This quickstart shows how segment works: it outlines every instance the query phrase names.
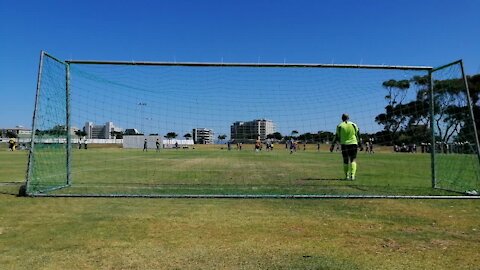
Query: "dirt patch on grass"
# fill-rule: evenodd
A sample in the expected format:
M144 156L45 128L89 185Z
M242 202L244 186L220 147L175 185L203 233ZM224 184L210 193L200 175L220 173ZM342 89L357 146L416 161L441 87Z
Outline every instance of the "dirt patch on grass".
M407 228L402 228L401 231L405 233L411 234L421 232L422 230L418 228L414 227L405 227Z
M396 241L392 239L386 238L388 239L383 239L382 247L386 249L391 249L389 250L397 251L401 249L401 245Z
M432 239L430 242L430 244L431 248L435 248L446 249L449 247L453 246L454 243L452 241L443 239Z

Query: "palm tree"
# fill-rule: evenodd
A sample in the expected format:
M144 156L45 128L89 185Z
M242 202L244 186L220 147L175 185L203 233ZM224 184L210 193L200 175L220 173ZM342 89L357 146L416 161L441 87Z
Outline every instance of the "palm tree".
M168 132L164 137L168 139L174 139L179 135L174 132Z
M225 140L227 136L224 134L223 135L219 135L218 138L220 141L220 142L224 142L222 141Z

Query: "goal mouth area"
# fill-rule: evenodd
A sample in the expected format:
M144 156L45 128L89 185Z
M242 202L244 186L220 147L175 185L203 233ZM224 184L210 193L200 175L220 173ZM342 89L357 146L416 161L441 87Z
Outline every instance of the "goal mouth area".
M457 192L446 189L433 189L426 187L408 187L397 188L393 191L388 191L389 186L375 186L342 179L317 179L313 181L321 184L267 184L263 185L227 184L180 184L126 183L119 184L114 182L99 184L94 184L87 182L48 188L39 189L34 193L28 195L35 197L113 197L164 198L274 198L295 199L308 198L317 199L339 198L392 199L401 198L447 199L455 198L464 199L478 199L480 196L470 195L463 192Z

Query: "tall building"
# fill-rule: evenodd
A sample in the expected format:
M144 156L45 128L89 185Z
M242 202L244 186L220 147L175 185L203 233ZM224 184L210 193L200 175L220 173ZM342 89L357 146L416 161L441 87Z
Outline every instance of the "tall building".
M267 135L271 134L275 132L275 126L272 120L262 119L256 119L256 120L244 122L240 121L234 122L231 126L231 139L237 141L241 141L256 140L258 137L262 140L266 139Z
M209 144L213 143L214 138L214 134L213 130L205 128L196 128L192 130L193 137L193 141L197 144Z
M95 126L93 122L86 122L84 127L84 131L87 133L86 138L91 139L111 139L115 137L112 134L112 132L121 132L122 130L121 128L114 126L113 122L108 122L104 125L96 125Z

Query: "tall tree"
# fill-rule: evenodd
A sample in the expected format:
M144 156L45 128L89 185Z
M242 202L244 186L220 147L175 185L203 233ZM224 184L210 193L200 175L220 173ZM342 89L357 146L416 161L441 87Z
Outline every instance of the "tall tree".
M388 100L390 106L392 106L392 107L397 104L401 104L404 100L406 96L407 92L406 92L410 87L410 81L408 80L402 80L398 81L393 79L383 82L382 86L387 89L388 93L385 97L386 100Z
M407 95L407 91L410 87L410 80L402 80L398 81L393 79L382 82L382 86L387 90L387 94L384 98L388 101L388 105L385 108L385 113L380 114L374 119L378 124L383 125L385 130L391 133L392 137L395 138L396 133L401 127L408 119L402 112L403 107L402 106L405 99Z

